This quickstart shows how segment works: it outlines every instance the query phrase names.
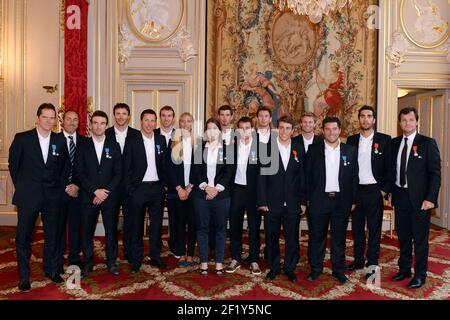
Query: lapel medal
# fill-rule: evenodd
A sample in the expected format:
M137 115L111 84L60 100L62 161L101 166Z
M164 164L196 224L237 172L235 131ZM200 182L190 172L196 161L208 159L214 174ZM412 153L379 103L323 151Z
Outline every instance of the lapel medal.
M55 156L59 156L59 155L56 151L57 147L56 144L52 144L51 147L52 151L52 155Z
M422 158L420 157L419 156L419 155L417 151L418 150L418 146L414 145L416 146L413 146L412 148L414 152L414 157L417 157Z
M294 149L292 152L294 156L295 161L298 162L299 162L299 160L297 156L297 151Z
M375 154L379 154L380 153L378 149L379 145L378 143L374 143L374 147L375 151L374 152Z
M110 149L106 147L105 150L106 158L111 159L112 157L110 155Z
M344 166L346 166L350 164L351 163L347 162L347 156L346 155L342 155L342 158L344 162Z
M157 145L156 146L158 155L162 154L161 153L161 148L159 144Z
M223 151L221 148L219 151L219 162L223 162L224 158L223 160Z
M257 161L256 152L255 151L251 151L251 160L252 162L256 162Z

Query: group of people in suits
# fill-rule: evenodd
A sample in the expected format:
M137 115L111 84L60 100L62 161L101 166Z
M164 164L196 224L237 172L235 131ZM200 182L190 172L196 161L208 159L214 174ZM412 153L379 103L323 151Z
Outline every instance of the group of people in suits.
M145 258L143 241L145 213L150 217L150 265L164 270L168 267L161 259L163 208L167 206L169 221L169 249L180 267L193 267L196 243L200 260L199 274L208 275L209 255L214 255L215 274L233 273L242 267L243 239L243 223L246 214L248 227L249 251L246 261L253 275L260 275L260 227L263 219L265 234L264 257L268 264L267 280L274 280L282 270L290 281L297 282L295 270L300 258L299 238L300 218L306 214L309 232L307 259L311 269L307 279L313 282L322 274L329 228L332 274L341 284L349 281L344 271L352 271L379 264L384 199L391 196L396 213L396 226L400 246L399 271L392 280L400 281L411 277L413 246L415 257L414 276L407 287L419 289L425 282L427 271L430 210L437 207L440 184L440 154L435 140L417 133L418 114L415 108L406 108L400 111L398 119L403 135L392 140L390 136L375 131L376 113L370 105L360 108L358 114L361 132L348 138L346 145L340 140L341 124L339 118L327 117L322 122L323 138L314 134L315 118L311 113L302 114L300 125L303 133L293 138L295 124L292 118L283 115L277 122L277 130L271 130L272 114L269 108L259 108L255 120L244 116L237 121L236 131L232 129L233 109L226 105L219 108L217 116L206 121L203 136L196 136L193 116L187 112L179 116L179 128L175 129L175 112L171 106L162 107L159 114L161 127L156 130L158 115L151 109L144 110L140 117L140 131L130 127L130 107L120 102L113 109L115 124L108 129L108 116L102 111L95 111L91 118L91 137L87 138L77 134L79 116L73 111L64 112L61 134L51 132L56 123L56 110L52 104L42 104L37 110L37 128L16 135L10 148L9 167L15 190L13 201L18 211L16 243L20 291L31 291L29 266L32 234L37 218L41 212L44 231L44 274L55 283L63 283L64 257L68 246L68 264L80 266L82 278L88 277L94 268L94 236L98 218L101 212L106 240L106 263L110 274L119 275L117 234L119 211L123 213L123 256L130 264L132 273L138 273ZM354 260L346 267L345 258L347 228L350 215L354 240ZM225 266L226 236L230 239L231 262ZM280 254L280 238L283 230L285 244L284 257ZM367 251L365 227L367 222L368 232Z

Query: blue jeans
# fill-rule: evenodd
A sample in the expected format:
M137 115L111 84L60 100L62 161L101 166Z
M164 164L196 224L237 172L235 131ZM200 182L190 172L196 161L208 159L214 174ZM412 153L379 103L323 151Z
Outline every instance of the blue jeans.
M199 248L200 262L204 263L208 262L208 243L210 220L211 220L214 226L215 234L215 263L224 263L224 255L226 240L226 232L227 218L230 207L230 198L227 198L219 200L208 200L195 197L194 202L196 221L198 246Z

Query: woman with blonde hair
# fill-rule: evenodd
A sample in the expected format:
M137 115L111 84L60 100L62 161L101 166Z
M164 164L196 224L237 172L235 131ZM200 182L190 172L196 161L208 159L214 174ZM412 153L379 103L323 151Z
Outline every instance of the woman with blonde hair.
M175 133L170 146L170 160L168 164L168 174L169 188L172 193L176 195L175 202L175 219L174 223L175 229L173 235L175 235L174 243L175 245L174 254L181 257L178 262L178 266L183 267L193 266L193 259L196 241L195 226L195 215L191 193L193 189L193 185L190 178L193 159L194 136L192 130L194 119L190 113L183 113L179 119L179 129L175 129Z

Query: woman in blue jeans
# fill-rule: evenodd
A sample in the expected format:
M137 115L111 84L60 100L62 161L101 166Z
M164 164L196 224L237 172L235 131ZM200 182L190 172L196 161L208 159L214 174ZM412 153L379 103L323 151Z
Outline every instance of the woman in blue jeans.
M203 276L208 274L208 241L210 220L214 226L216 243L215 252L215 271L217 275L222 275L224 272L223 264L226 239L226 231L227 217L230 206L230 197L229 188L233 174L234 167L232 163L227 163L226 150L221 137L221 127L218 121L214 119L209 119L206 123L205 132L206 142L197 145L194 154L194 165L191 170L191 181L195 186L193 192L194 206L196 219L197 237L200 259L200 272Z

